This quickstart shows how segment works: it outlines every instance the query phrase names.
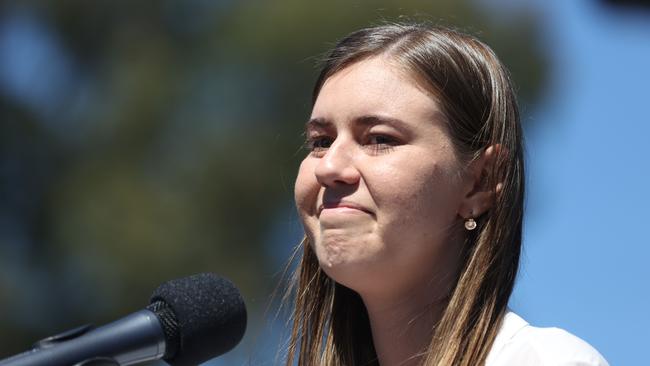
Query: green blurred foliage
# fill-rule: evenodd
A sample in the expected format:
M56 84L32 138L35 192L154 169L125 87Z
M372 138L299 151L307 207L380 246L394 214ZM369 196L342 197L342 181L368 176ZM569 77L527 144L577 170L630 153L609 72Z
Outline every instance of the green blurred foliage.
M243 290L252 314L261 314L280 268L269 257L274 251L284 256L292 242L274 248L269 236L275 224L291 220L292 183L300 157L301 128L309 113L311 85L317 75L316 60L340 38L354 29L387 21L431 21L475 33L493 47L511 69L525 103L534 102L545 76L545 64L534 42L536 29L533 15L497 24L468 1L350 1L310 2L294 0L272 1L76 1L52 2L5 2L0 5L0 25L18 14L26 15L45 27L71 62L72 71L54 106L44 110L4 91L0 95L0 302L0 358L24 349L36 339L85 322L102 323L145 306L148 294L164 280L203 271L213 271L231 278ZM38 60L46 76L49 60ZM285 241L297 239L287 231Z

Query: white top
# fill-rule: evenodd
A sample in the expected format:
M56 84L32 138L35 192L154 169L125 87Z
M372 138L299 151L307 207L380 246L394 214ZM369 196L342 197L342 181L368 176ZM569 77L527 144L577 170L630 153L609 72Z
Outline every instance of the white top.
M577 337L559 328L540 328L532 326L512 311L507 311L491 350L486 360L485 366L609 366L606 360L589 344Z

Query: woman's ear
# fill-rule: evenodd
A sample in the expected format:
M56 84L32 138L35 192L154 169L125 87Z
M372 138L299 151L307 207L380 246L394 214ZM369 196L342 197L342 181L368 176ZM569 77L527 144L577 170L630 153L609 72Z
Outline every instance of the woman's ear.
M465 193L460 205L458 215L466 219L478 217L490 209L494 204L496 197L501 191L503 187L503 182L493 182L493 180L488 178L493 174L498 155L503 152L500 144L491 145L484 149L481 155L470 163L467 172L467 181Z

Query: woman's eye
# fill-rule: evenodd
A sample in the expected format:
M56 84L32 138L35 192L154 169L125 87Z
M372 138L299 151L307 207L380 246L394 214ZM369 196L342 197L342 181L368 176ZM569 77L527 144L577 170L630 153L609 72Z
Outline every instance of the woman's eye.
M325 136L319 136L317 137L312 137L308 138L305 145L307 149L313 152L317 152L322 151L328 149L332 145L333 139L329 137Z
M371 135L368 139L367 144L366 142L367 147L371 149L374 153L387 152L393 149L398 143L396 139L389 136L383 135Z
M387 136L381 135L374 135L370 137L369 142L371 144L385 145L392 144L396 141L395 140Z

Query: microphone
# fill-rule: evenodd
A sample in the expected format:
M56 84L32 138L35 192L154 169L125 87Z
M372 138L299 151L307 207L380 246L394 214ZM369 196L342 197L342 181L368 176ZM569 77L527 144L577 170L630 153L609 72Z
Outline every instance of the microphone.
M196 365L227 352L237 345L245 332L247 320L245 304L238 290L230 281L211 273L204 273L167 282L158 287L151 296L150 305L144 309L101 327L83 326L38 342L31 350L0 361L0 366L60 366L83 365L131 365L147 361L161 359L173 366L187 366Z

